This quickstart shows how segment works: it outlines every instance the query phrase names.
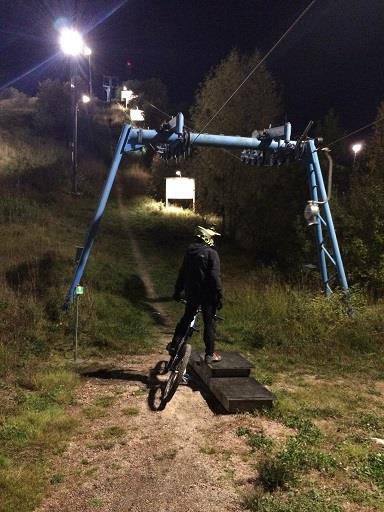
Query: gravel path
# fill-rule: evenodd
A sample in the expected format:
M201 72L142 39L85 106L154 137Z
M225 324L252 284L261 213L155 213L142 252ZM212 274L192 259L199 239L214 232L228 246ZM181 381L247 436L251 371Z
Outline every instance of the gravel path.
M257 475L245 438L236 436L238 426L246 426L261 432L270 432L273 436L280 435L279 426L261 417L246 415L233 416L220 414L211 408L198 389L180 386L172 400L163 410L156 410L158 393L162 378L155 369L167 356L161 349L156 353L143 356L118 358L82 368L83 378L75 404L68 412L78 420L79 428L66 450L52 461L48 476L52 483L50 491L36 512L89 512L94 511L107 512L231 512L243 510L241 496L252 489ZM128 230L139 273L152 304L166 326L166 311L154 301L156 294L139 247L131 232ZM159 337L159 347L164 347L167 341L163 325ZM121 203L121 212L123 219L127 212Z
M235 424L240 418L217 415L209 408L200 393L184 386L180 387L173 399L162 412L152 410L151 397L157 381L151 371L160 358L158 353L129 362L121 360L118 366L109 364L110 370L94 370L88 373L80 390L78 400L73 412L81 421L80 431L70 443L66 452L54 461L52 481L58 481L52 488L52 493L36 511L129 511L136 512L153 511L196 511L225 512L241 510L238 491L252 479L252 469L246 463L238 464L242 454L248 451L242 440L237 437ZM223 451L222 443L224 426L226 442L230 442Z

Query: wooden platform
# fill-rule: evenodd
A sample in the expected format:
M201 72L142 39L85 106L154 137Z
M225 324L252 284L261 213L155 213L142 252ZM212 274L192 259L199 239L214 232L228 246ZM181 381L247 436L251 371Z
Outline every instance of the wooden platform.
M216 363L206 364L204 360L204 354L194 351L191 356L189 364L194 371L202 380L223 406L230 413L251 411L263 407L269 407L273 405L274 396L268 389L259 382L250 376L250 371L254 366L237 352L221 352L222 357L222 361Z

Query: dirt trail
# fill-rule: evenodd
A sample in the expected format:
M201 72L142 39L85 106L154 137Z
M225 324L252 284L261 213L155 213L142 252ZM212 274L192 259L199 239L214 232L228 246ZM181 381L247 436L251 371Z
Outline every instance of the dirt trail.
M157 353L135 357L126 357L102 362L102 366L83 373L83 382L79 388L76 403L68 413L79 420L79 430L69 444L66 451L53 461L50 477L52 484L51 492L36 512L60 511L83 512L97 511L104 512L170 512L230 512L243 510L241 503L241 494L251 489L256 475L245 440L236 435L237 426L246 426L270 433L272 427L278 430L271 435L278 435L279 427L262 418L243 415L235 416L216 414L209 406L199 391L193 391L190 387L182 386L164 410L156 411L154 406L161 379L154 370L159 360L166 360L166 355L160 348ZM138 244L130 233L134 253L138 261L138 268L147 291L147 296L153 300L156 296L150 277L145 270L145 263ZM160 304L153 303L159 314L166 320L166 313ZM164 348L166 341L162 332L158 345ZM126 213L121 205L123 218Z
M41 512L54 511L121 511L144 512L155 510L159 512L198 511L225 512L241 510L237 488L242 487L253 474L252 469L245 464L238 465L241 454L247 452L242 440L235 435L237 417L216 415L210 410L200 393L183 386L163 411L153 412L148 404L148 370L154 367L159 359L159 353L129 361L113 362L111 374L121 378L103 378L108 372L100 373L99 378L89 375L79 391L78 403L74 412L81 420L81 430L69 445L67 450L54 464L54 473L60 476L56 488L37 510ZM101 416L94 419L87 418L81 411L88 412L102 401L111 403L100 411ZM222 452L222 433L225 426L226 434L226 451Z

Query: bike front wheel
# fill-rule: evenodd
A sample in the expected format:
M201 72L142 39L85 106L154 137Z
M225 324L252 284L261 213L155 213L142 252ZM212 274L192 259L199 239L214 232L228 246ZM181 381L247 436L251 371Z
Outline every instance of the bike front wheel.
M175 393L182 379L187 367L191 353L191 345L185 344L180 353L178 362L175 366L171 371L165 386L162 398L162 402L169 402Z

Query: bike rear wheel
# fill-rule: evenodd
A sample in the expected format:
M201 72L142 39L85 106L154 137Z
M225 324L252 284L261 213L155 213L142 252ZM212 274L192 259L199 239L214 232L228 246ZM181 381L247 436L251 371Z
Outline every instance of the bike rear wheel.
M162 402L169 402L173 396L177 389L182 379L188 364L191 353L191 345L186 344L182 347L178 362L174 368L170 372L170 374L165 386L162 398Z

